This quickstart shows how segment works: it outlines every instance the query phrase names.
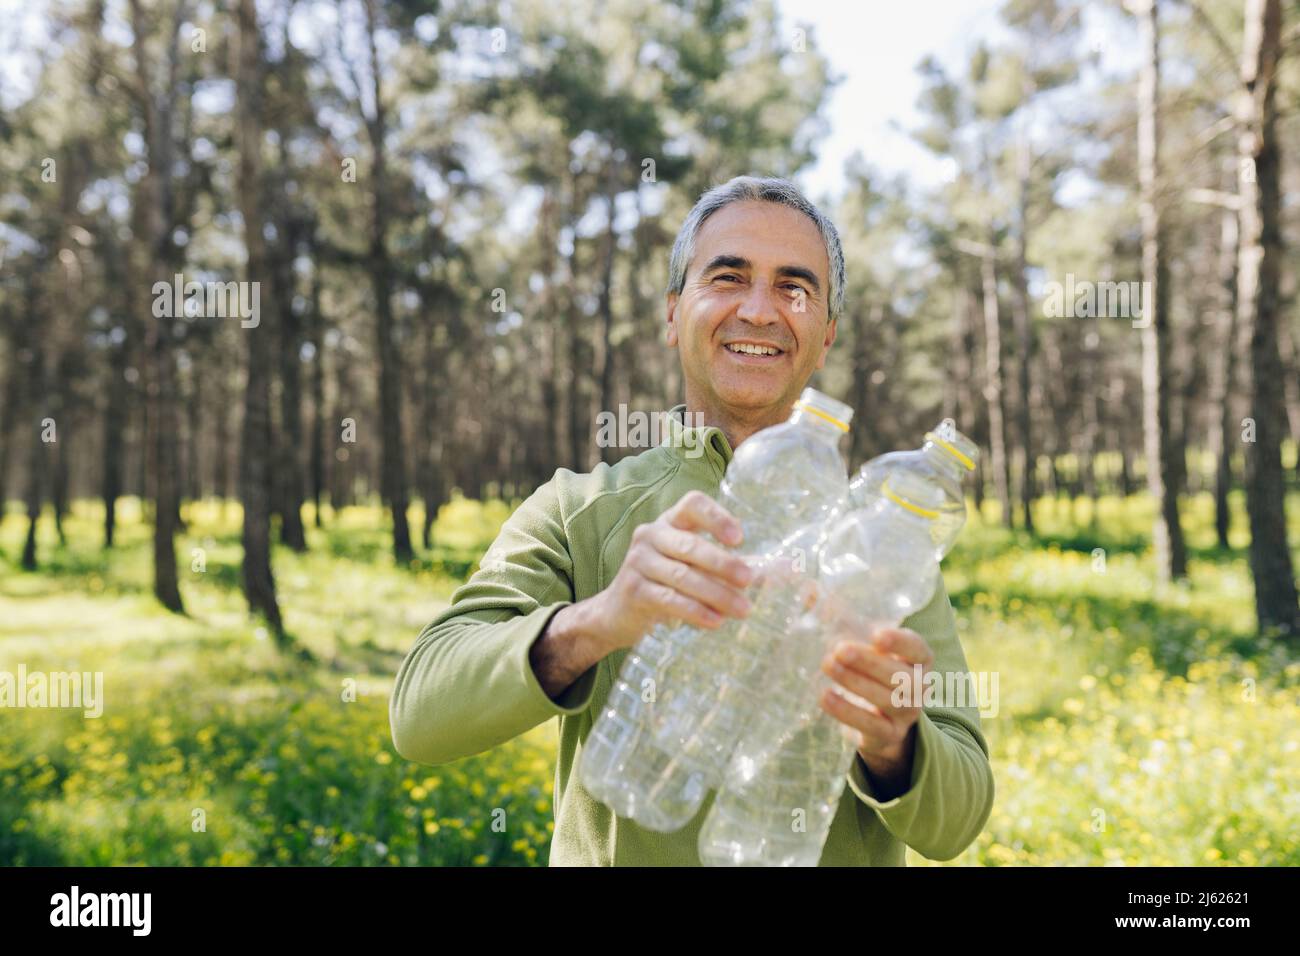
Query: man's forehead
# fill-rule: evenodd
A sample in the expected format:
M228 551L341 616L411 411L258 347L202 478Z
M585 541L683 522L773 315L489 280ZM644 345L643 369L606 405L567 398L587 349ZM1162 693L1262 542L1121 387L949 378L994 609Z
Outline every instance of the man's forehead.
M710 216L702 225L696 240L692 266L698 268L717 255L731 255L758 264L785 265L803 265L825 276L829 269L825 245L819 230L809 217L798 210L783 204L763 201L742 201L729 204Z

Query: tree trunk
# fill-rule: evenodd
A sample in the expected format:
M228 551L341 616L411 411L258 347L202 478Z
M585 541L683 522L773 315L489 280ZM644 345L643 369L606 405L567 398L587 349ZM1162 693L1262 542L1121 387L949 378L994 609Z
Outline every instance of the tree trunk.
M233 452L233 409L237 397L231 381L231 371L224 361L220 361L217 373L218 391L218 403L216 431L216 451L212 478L216 492L221 500L221 515L224 522L231 497L235 495L232 464L235 459Z
M270 513L271 479L268 457L272 444L270 409L271 343L275 343L274 304L263 311L258 326L241 330L247 337L248 366L240 461L240 493L243 504L243 588L251 610L264 616L281 647L285 640L270 559ZM267 273L267 254L263 229L261 181L261 154L263 134L261 119L262 88L260 36L254 0L239 0L238 15L238 191L247 252L246 281L260 281Z
M325 481L324 451L326 442L324 346L325 323L321 302L321 279L319 257L314 254L311 302L311 342L313 346L313 358L311 383L313 419L310 458L310 480L314 511L314 525L319 529L323 527L321 512Z
M1276 136L1275 98L1281 42L1281 12L1279 0L1247 0L1241 76L1246 91L1239 100L1239 131L1240 260L1238 278L1238 320L1250 336L1250 359L1244 370L1255 434L1245 447L1245 484L1251 536L1249 559L1254 580L1257 618L1261 632L1276 629L1293 642L1300 633L1300 614L1286 530L1284 478L1280 452L1284 411L1278 384L1281 371L1278 350L1280 236L1280 152Z
M1035 483L1037 456L1032 435L1032 418L1031 369L1035 348L1035 336L1030 314L1027 281L1028 201L1032 159L1027 134L1022 133L1017 150L1018 198L1016 211L1013 317L1019 353L1017 385L1017 410L1020 452L1022 467L1020 486L1020 502L1025 530L1032 535L1034 531L1032 503L1036 494ZM1055 458L1053 454L1051 467L1055 469Z
M617 166L616 160L612 155L609 160L605 200L607 221L602 260L601 283L598 304L598 309L601 319L601 365L599 391L599 411L616 411L613 406L615 355L612 339L613 323L612 289L615 257L617 250L617 235L615 231ZM618 460L619 454L614 447L602 447L599 452L603 461L612 462Z
M1096 471L1096 456L1103 412L1101 399L1102 387L1098 349L1100 342L1100 331L1094 319L1093 326L1085 332L1081 383L1085 397L1084 404L1084 424L1079 446L1079 454L1082 490L1089 500L1090 525L1095 528L1098 522L1098 499L1099 495Z
M1159 178L1159 38L1157 0L1144 0L1139 15L1140 47L1143 59L1139 75L1139 167L1143 281L1150 290L1142 328L1143 420L1148 489L1157 504L1153 540L1158 578L1164 582L1186 576L1186 555L1177 506L1176 464L1173 457L1178 453L1171 439L1170 414L1168 280L1158 196Z
M42 494L47 464L47 448L40 434L41 429L36 423L32 423L28 472L28 483L26 499L28 527L21 558L21 568L31 571L37 570L36 549L36 533L42 505ZM38 402L28 405L33 409L38 408Z
M378 28L378 0L365 0L373 103L373 112L366 123L373 154L372 189L372 215L369 260L375 298L377 343L380 368L381 488L392 514L394 557L399 566L408 566L414 557L407 518L407 490L404 459L401 396L401 363L394 339L394 321L391 298L391 263L387 245L388 214L386 132L386 115L376 43Z
M1000 310L998 300L995 254L990 235L990 247L981 258L982 293L986 347L985 356L986 375L984 394L988 409L991 468L1001 511L1002 524L1009 529L1014 526L1006 445Z
M27 298L27 319L19 320L19 339L15 344L16 353L27 369L23 377L24 413L17 416L20 421L26 421L27 427L19 431L26 439L29 452L25 498L28 527L20 562L23 569L33 571L37 569L36 534L42 505L48 458L46 445L41 434L41 405L45 390L45 360L43 344L40 337L31 335L30 317L38 315L39 302L35 289L38 278L32 277Z
M151 288L150 277L172 277L181 266L183 254L171 239L176 197L173 185L174 140L173 117L179 70L180 27L186 16L186 0L177 1L171 21L164 26L167 75L161 95L156 95L150 73L151 62L146 51L147 20L138 0L131 1L135 59L144 103L146 169L135 200L142 208L143 232L135 236L138 270L134 281L138 288ZM146 365L146 462L153 486L153 536L154 594L164 607L181 614L184 610L178 586L174 538L178 523L178 431L175 356L172 344L172 323L181 317L152 317L146 324L144 347Z
M191 368L191 389L188 408L186 490L191 503L199 501L203 498L203 477L201 467L202 451L201 447L203 418L201 413L206 397L204 390L203 367L201 362L195 361Z
M574 292L578 287L578 256L580 240L576 226L582 215L584 205L579 194L580 184L576 173L569 176L568 217L572 235L569 250L565 257L566 316L564 322L567 329L567 368L565 377L567 408L568 461L571 469L578 472L588 471L587 439L588 432L582 375L584 351L583 347L586 331Z
M122 465L121 454L124 435L123 420L126 405L125 374L127 363L125 343L110 347L109 358L109 378L103 422L102 473L102 496L105 508L104 545L107 549L113 547L116 522L116 502L122 493Z
M443 404L446 371L445 355L449 338L443 340L440 325L442 314L441 303L430 298L423 301L425 311L430 320L425 336L425 351L423 359L422 420L422 433L421 496L425 507L421 531L423 546L428 551L432 546L432 527L445 497L444 466L448 435L448 430Z
M848 309L853 334L852 351L852 370L850 403L855 410L856 422L851 431L850 467L855 468L867 459L870 439L870 429L866 422L876 419L872 410L870 388L872 345L870 333L871 325L867 313L868 308L875 310L883 309L883 303L878 300L869 305L855 304Z
M280 541L298 553L308 550L302 520L303 486L299 452L302 446L300 332L298 319L293 307L293 258L297 245L292 224L285 222L286 216L276 225L281 244L280 253L273 256L276 312L280 334L278 344L280 383L280 425L276 435L279 451L274 479L279 485Z
M3 523L8 499L8 481L11 443L16 408L19 400L19 390L21 365L15 333L10 340L10 347L7 351L9 361L0 393L0 527ZM2 336L9 320L6 312L0 310L0 336Z
M556 269L556 250L559 236L556 224L558 203L553 188L547 188L543 196L539 216L538 240L542 250L541 269L545 280L540 307L540 317L544 324L543 335L544 344L542 366L541 399L545 425L545 458L548 468L553 468L564 459L561 435L557 382L561 367L561 327L563 319L559 306Z
M1220 253L1218 272L1219 299L1217 341L1210 370L1210 407L1216 414L1210 432L1210 450L1215 462L1214 496L1216 537L1220 548L1228 549L1231 520L1228 497L1232 479L1231 458L1236 436L1233 397L1236 357L1239 349L1236 316L1236 295L1238 248L1238 219L1236 210L1224 209L1221 214Z

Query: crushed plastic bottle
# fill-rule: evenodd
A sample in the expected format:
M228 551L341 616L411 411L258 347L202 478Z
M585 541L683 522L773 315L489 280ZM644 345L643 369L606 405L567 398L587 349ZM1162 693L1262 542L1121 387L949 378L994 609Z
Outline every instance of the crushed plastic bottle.
M820 693L833 682L819 668L826 651L840 634L868 634L877 626L896 626L929 603L939 581L939 564L963 527L966 514L961 478L975 467L978 448L946 419L918 450L885 454L866 463L850 487L851 512L836 518L820 552L817 607L803 613L773 663L762 691L765 700L735 746L722 785L697 842L701 860L708 865L815 866L818 862L856 752L846 727L819 706Z
M817 541L830 516L847 507L847 467L837 447L853 414L849 407L811 388L804 390L789 421L757 432L738 447L723 479L718 499L742 524L743 540L736 550L758 570L764 585L751 589L751 614L708 631L681 624L656 627L629 652L602 712L584 744L580 767L581 785L620 816L631 818L649 829L666 832L681 828L695 815L710 789L719 785L726 762L753 705L773 644L783 639L793 621L785 620L800 566L815 567ZM777 588L775 569L792 568Z

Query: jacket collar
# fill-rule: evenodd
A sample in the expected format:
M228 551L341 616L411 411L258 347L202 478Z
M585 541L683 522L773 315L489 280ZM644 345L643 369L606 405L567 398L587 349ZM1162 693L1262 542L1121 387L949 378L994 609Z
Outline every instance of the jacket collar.
M720 477L732 459L733 452L725 435L719 427L711 425L697 426L687 426L685 420L687 405L683 403L672 407L667 418L667 434L661 445L672 448L674 454L689 459L696 460L706 456L715 466Z

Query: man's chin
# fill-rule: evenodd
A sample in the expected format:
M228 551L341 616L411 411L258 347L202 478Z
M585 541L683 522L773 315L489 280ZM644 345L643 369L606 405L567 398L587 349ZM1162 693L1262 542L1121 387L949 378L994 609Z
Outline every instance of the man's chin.
M721 382L715 383L715 393L723 405L738 412L756 412L769 410L778 405L786 406L792 404L789 381L773 381L769 382L733 383Z

